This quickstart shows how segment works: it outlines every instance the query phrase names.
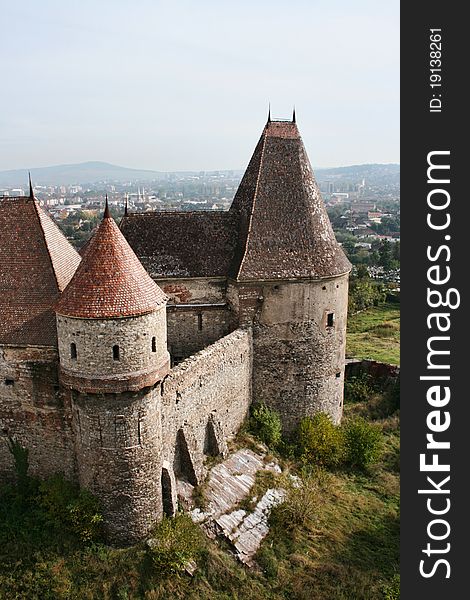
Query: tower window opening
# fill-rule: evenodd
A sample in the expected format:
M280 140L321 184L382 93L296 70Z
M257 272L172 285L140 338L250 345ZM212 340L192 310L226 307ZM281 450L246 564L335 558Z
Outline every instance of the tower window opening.
M334 325L334 313L332 312L327 314L327 327L333 327Z
M156 337L154 337L156 336L152 337L151 345L152 349L152 352L156 352Z
M12 378L5 378L5 380L4 382L6 386L13 386L14 384L14 379Z
M341 376L341 372L337 372L339 373L336 373L336 378L340 378Z
M113 348L113 360L118 361L120 360L120 350L119 345L114 345Z
M198 330L201 331L202 331L202 313L199 313L198 316Z
M75 344L74 342L70 344L70 356L72 360L76 360L77 358L77 351L76 342Z

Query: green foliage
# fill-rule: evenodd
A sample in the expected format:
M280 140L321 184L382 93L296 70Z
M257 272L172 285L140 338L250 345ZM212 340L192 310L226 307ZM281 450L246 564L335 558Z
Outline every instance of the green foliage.
M317 413L315 416L303 418L297 430L298 447L302 460L319 465L329 467L333 467L337 466L341 463L343 456L344 448L342 432L340 428L334 425L329 416L324 413Z
M355 403L360 402L366 402L374 391L370 376L364 373L360 375L351 377L345 380L344 392L346 401Z
M180 514L173 518L165 517L156 527L152 539L148 541L147 552L151 562L154 571L160 575L167 575L184 571L185 567L192 561L196 560L202 550L203 545L200 529L192 521L188 514Z
M375 282L368 277L351 278L349 289L348 311L350 315L372 306L376 306L384 302L386 298L386 291L383 285Z
M278 413L263 404L258 404L254 406L253 405L250 422L250 428L253 433L269 447L274 448L281 442L282 430L281 420Z
M27 481L29 465L28 459L29 451L27 448L22 447L20 443L15 440L11 438L8 438L8 444L9 450L13 457L15 470L17 477L18 482L20 486L25 484Z
M355 467L365 468L378 461L381 454L382 446L382 435L380 430L377 425L369 423L364 419L360 417L356 418L346 423L344 427L345 453L345 458L346 462Z
M59 527L65 527L82 541L88 543L100 539L103 519L97 499L89 492L71 483L58 474L40 483L38 502L46 512L52 524Z
M392 579L391 583L383 586L383 600L400 600L400 575L396 574Z
M319 481L314 475L310 475L294 482L289 488L284 502L280 504L273 509L271 519L277 523L277 525L286 530L290 530L300 528L305 528L311 525L317 517L321 500Z
M398 304L392 303L385 303L368 309L348 317L348 328L346 344L346 353L348 357L367 359L398 365L400 361L400 308Z

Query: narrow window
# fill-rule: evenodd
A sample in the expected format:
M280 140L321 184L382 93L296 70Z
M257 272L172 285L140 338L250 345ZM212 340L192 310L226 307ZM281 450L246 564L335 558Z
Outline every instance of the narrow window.
M199 313L198 316L198 330L201 331L202 331L202 313Z
M76 343L71 343L70 346L70 356L72 360L76 360L77 358L77 350Z
M340 378L341 376L341 372L337 372L339 373L336 373L336 378Z
M8 386L13 386L14 384L14 379L10 378L6 378L5 381L5 385Z
M333 327L334 323L334 313L332 312L327 314L327 326L329 327Z
M156 337L152 337L152 343L151 341L152 347L152 352L156 352Z
M120 352L119 345L114 345L113 348L113 360L118 361L120 360Z

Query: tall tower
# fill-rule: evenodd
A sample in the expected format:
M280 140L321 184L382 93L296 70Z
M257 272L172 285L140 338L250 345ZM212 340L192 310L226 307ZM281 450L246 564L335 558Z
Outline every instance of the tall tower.
M236 194L230 211L238 216L240 225L237 249L232 263L228 289L229 301L239 315L240 324L252 324L254 337L253 387L254 402L265 402L280 413L285 431L292 432L302 417L321 411L327 412L336 423L342 416L348 287L350 264L336 240L295 121L295 116L292 121L274 121L269 118Z
M166 338L166 296L149 276L135 255L112 218L106 205L104 218L89 243L75 274L56 305L56 310L61 384L70 390L78 469L80 485L92 491L102 501L108 538L115 543L130 543L143 537L162 513L161 487L161 415L159 382L170 369Z

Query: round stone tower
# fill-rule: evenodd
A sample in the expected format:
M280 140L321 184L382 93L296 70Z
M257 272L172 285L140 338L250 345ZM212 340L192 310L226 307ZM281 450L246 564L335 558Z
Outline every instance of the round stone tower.
M239 317L239 323L253 326L253 401L266 403L280 413L285 432L293 432L302 418L320 411L326 412L336 423L341 419L343 406L344 368L348 295L348 279L351 266L336 240L295 121L295 114L292 121L274 121L268 120L230 209L240 219L238 243L231 269L228 291L229 301Z
M70 390L80 485L92 491L102 502L108 539L116 543L130 543L142 538L161 515L161 415L159 381L170 371L166 335L166 296L146 272L111 217L106 203L104 218L88 244L79 267L57 303L56 312L61 384Z

